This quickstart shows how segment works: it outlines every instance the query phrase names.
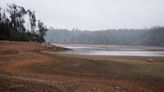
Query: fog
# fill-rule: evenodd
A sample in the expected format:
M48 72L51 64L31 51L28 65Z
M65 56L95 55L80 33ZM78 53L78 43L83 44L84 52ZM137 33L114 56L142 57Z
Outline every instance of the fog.
M6 3L15 3L19 5L23 6L28 9L29 8L36 11L36 14L40 20L41 19L48 27L52 26L56 28L64 28L69 29L76 28L76 27L83 30L92 30L109 29L138 28L142 28L155 26L159 25L160 26L164 26L164 17L163 19L164 13L164 0L0 0L0 6L5 7Z

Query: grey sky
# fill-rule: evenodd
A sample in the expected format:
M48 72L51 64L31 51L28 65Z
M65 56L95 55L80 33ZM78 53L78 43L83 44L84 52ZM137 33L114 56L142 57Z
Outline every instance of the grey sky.
M71 29L77 27L80 29L95 30L102 29L117 28L115 29L122 28L139 28L150 27L159 25L160 26L164 26L164 0L0 0L0 5L3 6L7 3L15 3L29 9L35 10L38 17L40 19L48 26L52 26L56 28L64 28Z

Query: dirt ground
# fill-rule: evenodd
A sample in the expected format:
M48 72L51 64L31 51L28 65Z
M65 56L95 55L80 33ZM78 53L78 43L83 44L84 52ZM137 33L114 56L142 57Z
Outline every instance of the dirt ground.
M32 42L19 42L1 41L0 44L0 92L164 92L164 57L158 57L152 58L156 61L152 63L146 62L147 57L123 57L101 56L81 56L63 55L53 54L42 52L44 50L53 50L55 51L64 50L64 48L53 46L52 47Z

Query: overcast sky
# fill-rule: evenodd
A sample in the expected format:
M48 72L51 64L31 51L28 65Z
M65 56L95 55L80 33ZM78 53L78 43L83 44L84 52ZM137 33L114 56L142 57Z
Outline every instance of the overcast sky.
M93 30L106 29L117 28L115 29L124 28L142 28L146 27L148 28L150 27L159 25L160 26L164 26L164 0L0 0L0 6L5 6L6 3L15 3L18 5L24 6L25 8L35 10L38 17L40 19L49 27L52 26L55 28L65 28L69 29L76 28L76 27L83 30Z

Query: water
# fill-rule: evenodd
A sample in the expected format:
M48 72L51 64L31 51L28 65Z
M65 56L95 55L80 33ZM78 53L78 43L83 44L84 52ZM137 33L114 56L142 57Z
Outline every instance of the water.
M149 50L134 48L110 48L112 47L105 48L93 46L86 46L72 45L73 46L69 45L62 45L62 46L73 49L72 51L67 51L61 52L59 53L70 54L85 55L102 55L117 56L158 56L163 57L164 55L164 51L156 50Z

